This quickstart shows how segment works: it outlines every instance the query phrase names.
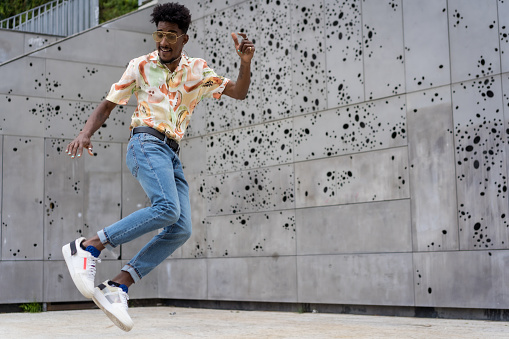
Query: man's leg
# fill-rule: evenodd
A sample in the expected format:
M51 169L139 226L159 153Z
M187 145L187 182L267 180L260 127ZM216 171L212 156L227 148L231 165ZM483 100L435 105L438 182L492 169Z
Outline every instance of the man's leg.
M126 162L134 177L138 180L151 202L151 206L137 211L97 233L105 248L111 249L130 241L144 234L176 223L180 218L181 212L180 199L175 176L175 166L180 166L180 161L176 155L168 146L158 139L148 134L139 133L133 136L129 142Z
M138 253L122 270L129 272L134 282L138 281L147 274L187 241L190 237L192 228L191 215L191 209L189 197L189 189L186 181L179 161L174 169L176 185L177 187L181 213L179 219L176 223L167 226L146 245Z
M152 206L138 211L105 229L98 232L98 237L103 245L107 248L117 246L155 229L164 228L162 232L154 237L122 270L113 280L108 280L97 286L94 291L93 300L117 326L126 331L132 329L133 323L127 311L128 287L148 273L188 239L191 232L191 217L188 186L185 180L179 158L172 152L168 146L149 134L137 134L131 139L128 149L127 163L132 173L139 181L151 201ZM95 236L90 242L97 242Z

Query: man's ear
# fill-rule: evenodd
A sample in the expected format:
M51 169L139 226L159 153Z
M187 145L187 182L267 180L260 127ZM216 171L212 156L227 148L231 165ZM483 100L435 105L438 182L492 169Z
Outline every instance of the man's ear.
M187 34L184 35L183 44L185 45L189 40L189 35Z

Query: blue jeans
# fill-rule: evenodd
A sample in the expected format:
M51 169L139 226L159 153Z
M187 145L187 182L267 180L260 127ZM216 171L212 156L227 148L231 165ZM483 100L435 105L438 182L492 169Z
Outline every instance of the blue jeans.
M134 282L138 281L163 261L188 240L191 234L191 211L188 185L185 179L179 158L169 146L154 136L144 133L139 133L131 137L128 146L126 158L127 165L133 176L138 180L151 202L151 206L137 211L98 232L98 235L105 247L111 250L119 245L130 241L144 234L159 229L163 230L150 241L140 251L122 270L131 274Z

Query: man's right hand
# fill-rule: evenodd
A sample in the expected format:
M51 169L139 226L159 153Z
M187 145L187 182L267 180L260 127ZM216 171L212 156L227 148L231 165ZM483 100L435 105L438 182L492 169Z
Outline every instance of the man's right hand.
M65 151L71 158L80 157L82 153L84 148L86 148L91 156L95 155L92 150L92 144L90 140L91 136L102 126L109 116L116 104L105 99L100 103L92 113L85 125L83 129L75 139L68 144Z
M88 150L89 155L93 156L93 149L92 144L89 137L88 137L81 132L75 139L68 144L65 151L72 158L79 157L80 158L84 147Z

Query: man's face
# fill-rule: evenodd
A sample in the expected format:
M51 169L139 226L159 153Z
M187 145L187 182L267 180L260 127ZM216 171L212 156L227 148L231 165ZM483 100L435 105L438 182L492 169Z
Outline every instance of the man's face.
M167 63L171 62L180 57L183 47L188 41L188 35L183 33L179 28L177 24L173 23L165 22L159 22L157 26L157 31L175 33L178 38L174 44L170 43L170 42L166 35L160 42L156 42L156 47L159 53L159 58L162 63Z

